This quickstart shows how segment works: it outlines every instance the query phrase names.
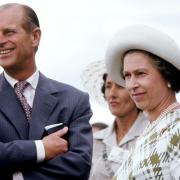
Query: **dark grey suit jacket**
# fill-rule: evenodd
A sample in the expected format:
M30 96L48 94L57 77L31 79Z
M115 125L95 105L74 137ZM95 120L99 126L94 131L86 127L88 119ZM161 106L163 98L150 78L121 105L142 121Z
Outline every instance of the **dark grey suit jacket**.
M91 127L89 123L89 120L92 115L89 102L88 95L70 86L47 78L40 73L40 76L34 99L32 113L32 118L28 124L25 115L13 89L5 79L2 73L0 76L0 179L4 180L7 175L12 176L12 173L18 171L22 172L25 180L84 180L88 179L91 164L92 152L92 136ZM58 123L65 123L69 128L67 139L69 143L69 151L63 155L60 155L51 160L37 164L37 155L34 140L42 139L45 131L45 126Z

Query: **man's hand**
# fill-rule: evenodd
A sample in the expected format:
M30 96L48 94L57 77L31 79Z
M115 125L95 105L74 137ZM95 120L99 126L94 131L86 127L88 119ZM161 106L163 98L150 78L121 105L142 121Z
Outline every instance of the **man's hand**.
M53 158L58 155L63 154L68 151L68 144L67 140L63 139L62 136L66 134L68 130L67 126L62 129L57 131L56 132L44 137L42 140L44 146L45 152L45 160L48 160Z

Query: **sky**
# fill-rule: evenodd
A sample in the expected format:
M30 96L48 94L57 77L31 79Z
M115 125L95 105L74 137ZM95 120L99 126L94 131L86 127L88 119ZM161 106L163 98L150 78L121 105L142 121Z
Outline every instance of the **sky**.
M145 24L154 27L167 33L175 39L180 48L180 0L19 0L13 1L1 0L0 4L13 2L26 4L31 6L36 12L39 18L42 32L42 36L39 49L36 56L37 65L39 70L47 76L51 78L71 85L84 91L86 91L83 86L81 80L82 71L91 62L104 59L107 46L109 41L113 35L115 33L121 28L130 24ZM114 117L110 113L108 109L98 104L94 99L90 99L92 109L94 113L93 117L91 119L91 123L99 121L109 124L113 121ZM177 96L179 101L179 96Z

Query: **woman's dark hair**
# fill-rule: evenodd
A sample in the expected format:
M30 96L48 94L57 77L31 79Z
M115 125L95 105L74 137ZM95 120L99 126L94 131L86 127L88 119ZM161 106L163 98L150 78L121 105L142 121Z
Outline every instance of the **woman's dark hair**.
M125 53L123 57L125 57L126 54L136 52L142 52L148 55L153 61L157 68L165 79L169 82L173 91L177 93L178 92L180 91L180 79L179 81L180 74L180 70L179 70L173 65L167 61L158 56L155 55L149 52L143 50L139 50L133 49L135 50L130 50Z
M104 73L102 77L103 83L101 89L102 94L103 93L105 99L105 85L107 78L108 74L106 73Z

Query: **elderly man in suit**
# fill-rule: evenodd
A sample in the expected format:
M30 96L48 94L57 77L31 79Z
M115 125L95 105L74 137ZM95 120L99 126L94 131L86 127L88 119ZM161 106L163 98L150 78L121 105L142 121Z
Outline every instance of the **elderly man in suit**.
M91 164L92 148L92 132L89 120L92 115L89 103L88 95L70 86L47 78L36 69L35 56L40 41L41 33L38 19L36 13L28 6L14 3L0 6L0 64L5 71L0 75L0 170L0 179L27 180L65 180L69 179L78 180L84 180L88 179Z

